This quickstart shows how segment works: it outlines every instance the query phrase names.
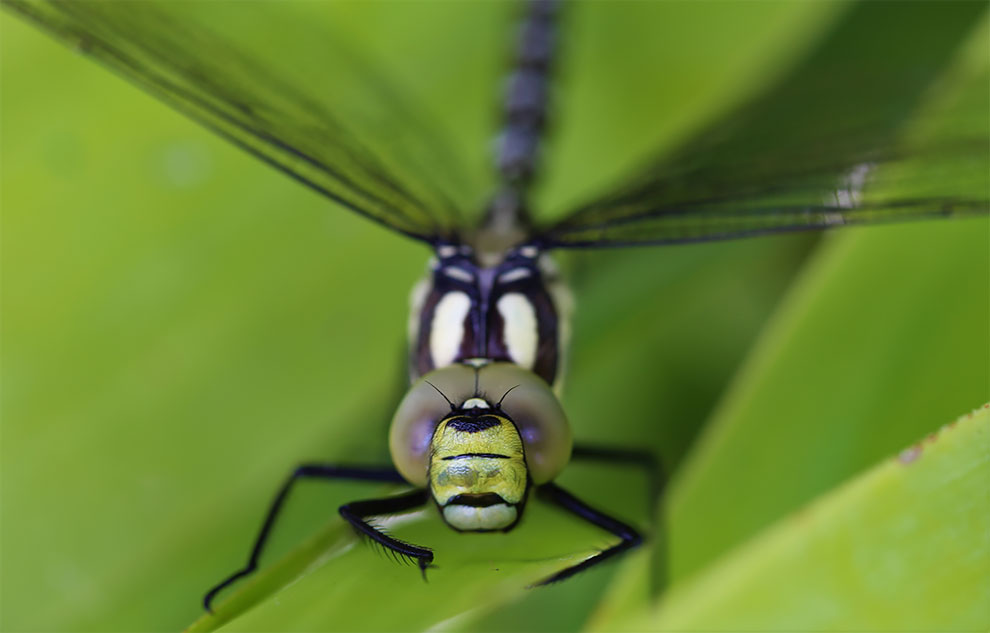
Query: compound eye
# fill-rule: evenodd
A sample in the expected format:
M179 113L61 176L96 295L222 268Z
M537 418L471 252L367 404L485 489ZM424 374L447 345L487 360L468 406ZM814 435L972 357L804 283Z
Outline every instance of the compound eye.
M474 395L475 373L473 368L463 365L451 365L426 374L413 384L397 409L390 428L389 445L393 463L405 479L414 485L426 486L431 440L438 424L451 413L450 404L438 393L438 389L453 401L460 403Z
M492 363L479 369L479 389L495 402L502 398L500 408L515 424L523 441L529 473L534 483L541 484L550 481L560 473L569 461L572 445L572 437L565 413L549 385L537 375L519 366L509 363Z

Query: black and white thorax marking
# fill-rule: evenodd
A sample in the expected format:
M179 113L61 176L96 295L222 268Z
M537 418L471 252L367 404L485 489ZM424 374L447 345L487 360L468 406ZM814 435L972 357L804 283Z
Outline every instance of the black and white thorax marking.
M426 277L413 289L410 322L410 369L413 380L434 369L475 358L512 362L534 372L553 386L562 375L563 355L567 340L571 299L552 262L534 246L526 245L510 250L498 265L480 266L471 247L440 245Z

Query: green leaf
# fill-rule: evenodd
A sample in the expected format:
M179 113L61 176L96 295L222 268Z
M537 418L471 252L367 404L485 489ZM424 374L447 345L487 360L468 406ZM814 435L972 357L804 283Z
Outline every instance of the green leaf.
M983 219L952 226L922 225L830 235L800 276L706 428L703 438L673 482L667 504L670 523L673 579L686 580L784 516L927 431L930 422L953 415L953 402L971 404L990 398L990 364L984 350L990 349L990 303L983 298L990 284L990 225ZM986 100L986 86L988 23L983 21L931 98L938 103L962 99ZM940 129L922 116L923 124L907 130L914 139L938 137ZM598 628L614 628L615 615L606 602L593 619ZM986 134L987 119L951 122ZM900 182L904 190L924 182L931 174L916 173ZM965 163L950 176L964 182ZM917 167L938 165L935 159Z
M976 301L990 284L990 262L987 250L990 226L984 219L934 226L908 226L835 235L808 266L715 415L686 467L680 472L669 499L672 574L684 578L786 514L927 431L931 419L947 419L955 403L986 401L990 372L984 352L990 345L988 302Z
M441 524L432 511L423 511L386 525L390 533L410 542L429 543L435 549L436 567L427 571L428 581L423 583L415 566L399 565L388 556L363 543L337 521L316 539L257 576L227 602L221 601L215 616L206 615L192 626L191 631L228 630L313 630L330 628L344 630L420 630L452 625L459 618L519 597L527 586L589 555L608 538L596 529L573 521L562 513L534 503L527 510L526 529L506 534L456 534ZM378 596L388 604L376 604L372 596Z
M990 286L990 224L977 220L964 223L861 230L832 236L814 256L766 330L672 484L667 504L672 571L676 586L721 563L722 557L803 505L927 432L933 419L947 419L953 403L987 400L990 368L985 350L990 349L990 305L985 294ZM596 630L620 630L627 620L611 604L625 596L606 600L592 618ZM645 569L632 567L615 583L619 587L645 583Z
M990 403L935 432L768 529L696 578L667 595L655 612L627 627L636 630L743 630L776 631L817 630L983 631L990 627L990 507L987 484L990 479Z

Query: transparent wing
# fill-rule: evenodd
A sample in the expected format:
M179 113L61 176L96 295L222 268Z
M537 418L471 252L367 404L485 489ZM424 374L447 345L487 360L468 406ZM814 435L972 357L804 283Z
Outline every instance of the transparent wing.
M313 21L290 25L278 23L294 3L273 8L261 3L118 2L5 0L3 4L87 55L92 56L163 101L331 199L398 232L427 242L455 230L459 206L450 193L456 186L441 189L420 166L445 166L431 171L453 177L458 161L437 146L436 136L401 101L398 95L329 33ZM400 150L417 144L417 150L403 154ZM312 5L304 8L319 11L323 7Z
M986 9L985 3L862 3L849 10L810 54L764 94L606 195L581 206L541 233L541 240L549 247L588 247L705 241L850 224L987 213L990 206L990 142L985 31L975 59L960 52Z

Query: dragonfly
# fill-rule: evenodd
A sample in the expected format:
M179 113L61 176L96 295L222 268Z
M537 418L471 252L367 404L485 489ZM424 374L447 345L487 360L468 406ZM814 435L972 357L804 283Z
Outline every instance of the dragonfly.
M554 482L571 459L583 458L644 464L659 487L659 470L649 453L574 445L558 395L568 340L569 294L551 258L554 251L671 245L862 224L988 214L986 137L968 127L924 138L905 138L902 131L923 120L956 122L987 113L982 103L927 109L926 93L950 62L955 46L986 9L975 2L946 7L918 3L897 9L905 14L882 32L862 32L885 8L856 4L838 21L824 44L752 101L672 151L666 151L610 189L545 222L531 203L548 121L561 12L558 2L535 1L524 6L495 144L495 182L475 223L464 219L470 212L418 163L396 168L402 156L383 156L374 139L363 137L330 99L312 97L305 84L270 69L264 57L226 36L224 29L188 19L189 4L6 1L4 5L107 66L239 146L345 208L428 247L434 253L428 274L413 295L409 363L411 386L397 409L390 432L391 468L308 463L295 469L272 503L246 565L211 589L204 600L207 610L221 590L254 571L289 492L300 479L352 479L412 485L411 492L345 504L339 512L358 531L396 554L414 559L424 574L434 560L430 548L399 541L375 526L372 518L434 504L444 522L457 531L506 531L518 526L529 498L536 495L611 533L619 542L537 583L558 582L637 546L643 538L635 527L591 507ZM973 174L944 184L918 175L935 164ZM844 55L871 60L858 76L828 74ZM925 16L939 11L940 32L925 33ZM876 54L886 48L920 50L916 56ZM328 62L335 60L333 43L327 41Z

